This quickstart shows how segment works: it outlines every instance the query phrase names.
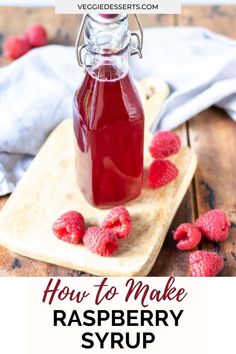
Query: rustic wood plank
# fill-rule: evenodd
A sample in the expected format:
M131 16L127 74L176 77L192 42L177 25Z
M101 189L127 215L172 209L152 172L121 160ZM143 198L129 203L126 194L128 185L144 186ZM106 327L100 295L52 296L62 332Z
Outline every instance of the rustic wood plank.
M202 214L211 209L218 208L224 209L232 223L229 239L225 242L215 243L204 241L201 246L204 249L212 250L220 253L225 258L225 266L220 275L236 276L236 248L235 239L236 217L236 201L235 197L236 183L234 174L236 170L236 162L234 157L236 149L236 124L227 115L224 111L215 108L211 108L201 113L189 122L189 134L190 144L197 154L198 158L198 168L195 174L195 185L198 214ZM178 19L180 25L204 26L214 31L236 39L236 6L229 6L200 7L184 7L182 16Z
M198 168L195 175L195 182L196 194L199 216L212 208L219 208L224 210L227 214L232 224L231 227L230 235L227 241L219 243L203 242L202 248L219 252L226 260L225 266L221 274L229 276L236 276L236 246L235 242L236 214L236 201L235 197L236 183L235 175L236 167L235 153L236 149L236 124L221 110L215 108L211 108L196 116L190 123L190 132L191 146L197 154L198 158Z
M179 17L178 15L177 18L178 25L183 26L200 26L205 27L217 33L230 36L233 38L236 38L236 5L223 5L221 6L182 6L182 13Z

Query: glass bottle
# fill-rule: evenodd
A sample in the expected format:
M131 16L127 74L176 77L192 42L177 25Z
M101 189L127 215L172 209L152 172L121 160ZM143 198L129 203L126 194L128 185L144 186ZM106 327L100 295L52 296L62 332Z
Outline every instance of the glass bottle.
M144 114L140 98L129 71L128 57L130 49L131 35L128 25L128 15L120 15L109 17L97 15L87 15L85 21L85 43L80 50L85 49L84 63L85 75L82 83L74 95L73 110L76 152L76 167L78 183L82 193L89 203L101 209L123 204L139 196L142 190L143 172Z

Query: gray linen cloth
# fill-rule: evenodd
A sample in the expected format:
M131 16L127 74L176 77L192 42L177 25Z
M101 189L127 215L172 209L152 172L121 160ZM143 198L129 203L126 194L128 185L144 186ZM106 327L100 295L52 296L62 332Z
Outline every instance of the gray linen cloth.
M72 101L74 93L83 76L82 70L78 67L75 57L74 48L54 45L33 50L13 63L0 70L0 195L4 195L13 191L15 186L49 134L61 120L72 116ZM236 120L236 42L228 38L213 33L203 28L168 28L151 28L144 31L145 38L144 42L143 59L132 58L131 67L136 80L148 76L156 76L168 82L172 89L172 93L165 103L154 129L172 129L206 108L214 104L226 110L231 117Z

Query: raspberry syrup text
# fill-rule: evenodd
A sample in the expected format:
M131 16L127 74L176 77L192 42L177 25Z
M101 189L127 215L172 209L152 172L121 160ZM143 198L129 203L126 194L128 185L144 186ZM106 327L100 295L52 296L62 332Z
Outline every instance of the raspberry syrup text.
M55 327L73 327L78 328L79 343L83 349L118 349L151 348L159 336L158 329L162 327L166 328L181 326L184 316L184 311L182 307L182 303L187 295L186 289L175 286L175 278L171 277L168 279L158 280L159 287L153 286L153 282L145 281L145 278L133 278L116 280L112 278L90 278L90 281L80 281L83 285L75 289L68 285L65 280L51 278L43 291L42 302L49 305L53 305L53 314L52 325Z

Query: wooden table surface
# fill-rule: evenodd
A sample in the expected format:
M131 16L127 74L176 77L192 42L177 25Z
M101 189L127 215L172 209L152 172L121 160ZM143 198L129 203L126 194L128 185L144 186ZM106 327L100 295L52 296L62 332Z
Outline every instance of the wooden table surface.
M161 252L150 274L152 276L189 276L188 263L189 252L177 251L170 232L179 224L185 222L193 222L201 214L213 208L221 208L225 210L231 221L230 235L227 241L215 244L204 241L199 248L218 252L225 258L225 266L221 273L222 276L236 276L236 180L235 176L236 168L236 124L223 111L216 108L211 108L204 111L176 130L184 144L188 144L197 154L199 162L195 177L181 205L170 229ZM49 32L50 42L68 45L74 44L76 33L81 16L55 15L53 9L47 8L40 9L22 8L0 8L0 45L6 35L22 33L31 24L44 23ZM144 27L157 26L204 26L218 33L224 34L236 39L236 5L228 6L189 6L183 7L181 16L173 15L153 15L141 16L141 20ZM33 260L13 253L0 246L0 276L75 276L88 275L80 272ZM2 197L0 201L0 208L3 207L8 197ZM6 65L6 60L0 56L0 65Z

